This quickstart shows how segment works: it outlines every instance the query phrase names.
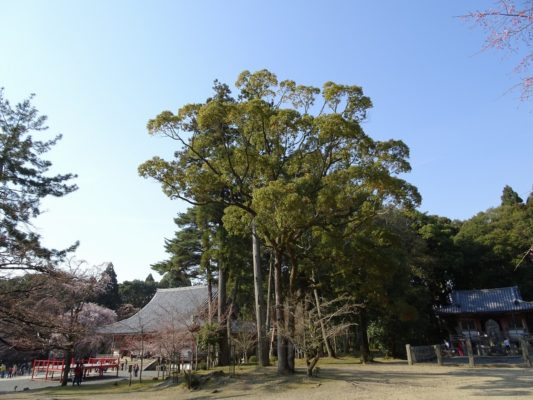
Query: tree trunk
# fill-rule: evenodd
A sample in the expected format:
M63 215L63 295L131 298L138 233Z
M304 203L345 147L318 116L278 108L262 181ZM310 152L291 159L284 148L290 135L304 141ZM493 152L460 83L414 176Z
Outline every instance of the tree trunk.
M278 251L275 251L274 276L275 302L276 334L277 332L277 355L278 359L277 366L277 372L280 374L287 374L289 371L287 363L287 345L285 336L283 331L284 329L284 317L283 296L281 282L281 256Z
M213 304L212 283L212 276L211 271L209 266L207 266L206 271L207 282L208 296L208 323L210 324L212 323L213 315Z
M366 309L362 308L359 314L359 325L361 337L360 349L361 355L360 355L362 364L367 362L370 361L370 354L368 341L367 326Z
M292 339L295 335L295 324L294 303L290 294L287 299L287 311L288 309L286 329L288 338L286 339L287 353L287 368L289 372L294 373L295 371L295 348Z
M295 348L293 343L293 339L295 335L295 307L297 296L296 282L298 275L298 265L293 253L291 251L289 254L291 262L291 266L289 278L289 288L287 298L287 325L286 329L288 338L287 345L287 367L290 372L295 372Z
M257 336L257 347L258 365L263 366L268 366L269 362L266 338L265 322L264 301L262 282L262 275L260 257L260 244L259 239L256 234L255 222L253 220L252 225L252 239L253 261L254 283L256 318Z
M213 319L214 312L213 311L213 299L212 292L213 280L211 268L211 260L209 256L209 251L211 247L209 235L209 232L205 226L203 226L204 231L202 235L202 249L203 253L200 262L201 268L205 271L207 284L208 294L208 323L211 324Z
M217 312L218 322L222 324L224 322L226 315L225 315L227 303L227 283L226 270L222 262L219 262L218 279L218 307Z
M70 368L72 356L73 353L72 348L69 347L69 348L65 350L64 359L64 368L61 381L61 386L65 386L68 384L68 380L70 371Z
M312 377L313 375L313 371L320 358L318 354L316 355L310 359L306 356L307 375L308 377Z
M268 278L267 291L266 314L266 332L269 332L271 327L271 307L272 285L272 277L273 263L273 259L272 254L270 254L269 261L269 269Z
M226 327L226 318L231 319L231 316L226 315L227 307L227 298L226 294L227 290L226 288L227 278L226 270L222 262L219 262L218 285L218 308L217 312L219 328L219 355L218 359L219 365L229 365L230 352L228 340L229 336Z
M276 324L273 324L273 325L271 328L270 346L269 351L269 357L272 357L277 356L277 350L274 345L275 343L276 334L277 334Z
M335 353L332 350L326 331L323 319L322 320L322 315L320 301L317 288L316 290L316 282L314 278L314 272L313 277L314 285L313 292L316 305L317 309L317 313L320 323L321 332L324 346L325 346L328 356L329 357L335 357Z
M144 353L144 330L141 330L141 348L140 361L139 378L139 382L142 382L143 365Z

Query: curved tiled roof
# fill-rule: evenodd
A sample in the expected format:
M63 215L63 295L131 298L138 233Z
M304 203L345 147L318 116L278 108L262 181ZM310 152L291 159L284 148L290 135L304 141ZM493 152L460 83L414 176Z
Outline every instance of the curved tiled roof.
M476 290L464 290L452 291L449 297L451 304L436 309L437 314L456 314L479 313L491 313L514 312L533 310L533 302L528 302L523 300L517 286L510 287Z
M174 328L185 328L188 324L192 324L193 318L203 312L206 308L208 297L208 291L207 286L193 286L189 287L185 287L166 289L158 289L151 301L134 315L128 318L100 328L97 332L105 334L131 334L156 332L170 325Z

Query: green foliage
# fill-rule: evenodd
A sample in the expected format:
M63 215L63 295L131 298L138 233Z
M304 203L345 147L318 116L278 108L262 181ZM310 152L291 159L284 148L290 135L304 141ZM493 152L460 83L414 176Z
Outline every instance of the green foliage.
M457 280L457 287L465 288L499 287L517 284L521 287L523 295L527 298L533 298L533 264L531 258L525 255L533 243L533 202L524 203L512 200L503 202L501 206L479 213L464 223L455 239L455 244L462 249L464 257L463 269ZM506 186L503 197L517 200L513 190Z
M214 346L218 343L220 334L219 332L219 328L217 324L210 324L208 323L203 325L198 332L197 337L197 344L200 349L207 350L209 346Z
M257 360L257 356L253 355L249 357L248 362L251 364L257 364L258 358Z
M417 189L398 176L410 170L408 147L399 140L375 141L365 134L361 125L372 103L360 87L326 82L322 90L287 80L280 82L274 74L266 70L254 72L244 71L235 83L240 92L237 99L231 97L228 86L215 82L215 95L202 104L187 104L175 114L165 111L147 123L149 132L161 134L175 140L178 145L174 160L167 161L156 157L139 166L139 174L159 180L165 194L172 198L179 198L201 207L215 203L223 213L224 228L232 235L249 234L253 219L259 238L270 248L275 260L274 267L283 282L275 286L277 300L283 303L286 296L290 315L296 288L305 289L312 270L298 267L306 262L307 252L302 249L314 246L321 232L338 231L336 239L341 243L352 238L346 232L362 226L367 227L374 217L386 207L395 204L409 208L421 201ZM216 258L213 252L222 247L210 237L208 226L204 222L196 231L196 243L200 243L199 264L207 266ZM355 272L347 272L345 276L356 277L359 269L369 264L363 256ZM342 248L335 250L324 248L323 257L331 260L334 252L343 253ZM325 276L330 266L336 272L339 266L329 261L328 266L321 268L320 275ZM338 290L348 292L354 285L346 285L344 279ZM369 288L359 291L361 298L375 292ZM323 103L318 113L311 114L318 100ZM363 277L357 281L363 286L371 281ZM349 271L351 267L347 261L340 270ZM168 265L159 265L160 270L169 270ZM280 311L284 306L280 303L275 306Z
M202 252L201 243L201 231L197 223L196 213L198 209L190 208L184 213L180 213L174 221L178 228L173 239L165 239L165 251L171 256L168 260L152 265L152 269L162 274L170 272L174 272L183 277L184 280L194 279L199 276L200 261Z
M388 347L386 343L386 339L387 337L385 328L379 320L376 320L369 323L367 331L368 332L369 344L371 349L375 349L385 354L388 352Z
M198 362L198 369L203 370L207 370L207 363L203 360Z
M191 286L191 282L189 278L179 271L172 269L165 273L159 282L158 285L159 288L174 288L186 286Z
M137 308L142 308L151 300L155 293L157 289L157 284L153 282L138 280L131 281L125 281L119 285L119 292L122 304L130 304Z
M119 290L119 285L117 280L117 276L112 263L109 263L102 275L101 279L105 281L105 288L103 292L97 297L96 303L113 310L116 310L121 304L121 300Z
M523 201L520 197L510 186L506 185L503 190L503 192L501 198L501 205L504 206L512 206L514 205L523 203Z
M46 128L46 117L39 114L31 102L33 96L14 106L4 97L2 88L0 88L0 196L1 200L0 205L0 271L22 269L28 270L47 271L65 258L67 252L75 250L76 244L63 252L42 247L40 236L31 229L31 220L40 214L40 201L48 196L61 197L77 189L76 185L68 183L76 176L71 174L49 175L52 163L42 157L61 139L61 135L49 140L39 140Z

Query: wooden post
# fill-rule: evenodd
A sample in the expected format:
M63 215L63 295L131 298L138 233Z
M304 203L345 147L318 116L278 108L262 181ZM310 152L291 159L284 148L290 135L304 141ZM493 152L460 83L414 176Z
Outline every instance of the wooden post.
M442 366L443 364L443 360L442 356L441 347L440 345L434 345L433 347L435 351L437 359L437 362L439 366Z
M408 365L413 365L413 360L411 348L410 344L406 344L406 350Z
M520 340L520 345L522 349L522 354L524 362L526 365L526 366L531 368L532 366L532 362L530 358L529 350L529 346L527 341L522 338Z
M474 360L474 356L473 352L472 343L470 339L467 339L466 342L467 352L469 361L469 365L470 367L474 367L475 365Z

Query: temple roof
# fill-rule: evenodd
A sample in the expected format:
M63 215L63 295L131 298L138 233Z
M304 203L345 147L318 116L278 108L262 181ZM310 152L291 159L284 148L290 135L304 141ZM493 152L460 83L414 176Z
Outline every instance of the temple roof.
M128 318L97 329L99 333L108 334L128 334L149 333L159 331L167 327L175 329L181 329L192 325L194 317L204 313L207 305L208 297L208 291L207 286L192 286L167 289L158 289L151 301L135 314Z
M449 297L450 304L436 309L436 314L446 315L455 314L496 313L533 311L533 302L528 302L523 300L517 286L510 287L476 290L462 290L452 291Z

